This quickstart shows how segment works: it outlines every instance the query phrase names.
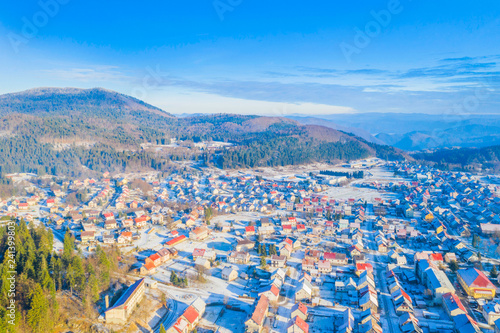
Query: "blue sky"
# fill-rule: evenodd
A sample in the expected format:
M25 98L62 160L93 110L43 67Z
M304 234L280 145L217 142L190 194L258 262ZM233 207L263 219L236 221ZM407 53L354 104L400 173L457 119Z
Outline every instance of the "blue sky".
M0 3L0 94L44 86L93 88L103 87L140 98L173 113L226 112L263 114L318 114L346 112L496 113L500 113L500 40L500 2L487 0L476 3L465 1L308 1L217 0L213 1L110 1L43 0L22 2L6 1Z

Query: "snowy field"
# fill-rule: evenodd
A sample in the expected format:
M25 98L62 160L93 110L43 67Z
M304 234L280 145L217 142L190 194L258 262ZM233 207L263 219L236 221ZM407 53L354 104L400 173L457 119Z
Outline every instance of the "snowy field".
M331 197L335 199L345 200L350 198L355 199L361 199L370 202L376 198L389 199L396 199L396 195L397 194L371 188L356 187L362 183L376 182L380 184L395 183L409 181L411 180L396 176L395 177L393 172L384 166L379 167L375 167L365 171L365 178L353 181L349 185L342 187L332 187L325 191L320 193Z
M345 187L333 187L323 192L319 193L324 194L332 198L340 201L350 199L361 199L370 202L374 201L375 198L390 199L395 199L396 195L393 193L385 193L381 191L375 189L367 188L360 188L349 186Z

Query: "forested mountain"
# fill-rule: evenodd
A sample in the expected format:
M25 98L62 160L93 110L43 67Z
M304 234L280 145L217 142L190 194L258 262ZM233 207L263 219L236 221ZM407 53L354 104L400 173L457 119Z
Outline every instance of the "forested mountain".
M418 160L424 162L429 162L441 168L448 169L470 170L479 169L485 171L496 173L500 172L500 145L480 148L441 149L428 153L419 153L413 154L413 157Z
M171 160L200 159L206 163L225 168L299 164L317 161L333 161L362 158L370 156L380 156L384 158L401 158L402 152L392 148L369 143L355 136L322 126L312 125L302 125L292 119L221 114L179 118L134 98L104 89L41 88L0 96L0 172L30 172L78 176L85 173L147 169L165 170L171 167ZM221 148L215 151L199 151L188 144L211 140L233 143L232 148ZM166 149L162 150L146 149L143 144L168 145L173 137L187 143L186 149Z

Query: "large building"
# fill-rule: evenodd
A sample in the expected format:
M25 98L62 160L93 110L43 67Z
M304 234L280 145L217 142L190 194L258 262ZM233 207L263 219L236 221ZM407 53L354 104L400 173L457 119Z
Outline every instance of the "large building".
M449 293L455 293L455 289L445 273L441 270L432 268L428 268L425 272L428 287L431 291L433 295L436 302L441 303L443 295Z
M492 283L485 275L484 273L475 268L466 269L458 270L458 280L460 284L469 296L476 298L492 299L495 297L496 287Z
M115 324L125 324L128 318L136 307L136 306L142 299L144 295L145 291L145 284L144 279L138 280L127 289L120 297L113 306L105 311L105 315L106 323Z

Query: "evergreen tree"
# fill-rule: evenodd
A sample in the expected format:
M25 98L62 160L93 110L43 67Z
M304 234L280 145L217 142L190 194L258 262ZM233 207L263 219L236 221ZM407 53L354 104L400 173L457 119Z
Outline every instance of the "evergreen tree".
M261 267L265 267L266 265L266 259L263 257L261 257L260 261L260 265Z
M74 256L72 262L72 267L74 271L74 286L75 290L79 293L81 293L85 287L86 279L83 265L82 260L80 256Z
M480 237L478 236L480 235L474 234L473 233L472 245L473 247L478 248L481 241Z
M493 265L490 271L490 277L495 278L499 277L498 276L498 274L497 269L495 265Z
M65 234L63 244L63 253L62 258L63 260L66 264L70 262L70 261L73 256L75 246L74 241L74 239L70 233L69 229L67 229Z
M89 291L90 294L93 302L97 302L98 301L100 297L99 292L99 285L96 277L94 276L96 275L91 275L89 279L88 285L90 290Z
M66 272L66 280L68 285L70 289L70 293L73 294L73 289L75 285L76 280L75 276L75 272L71 264L70 263L67 267Z
M36 284L34 288L29 295L29 309L27 313L27 322L32 331L38 333L44 333L49 331L49 320L48 315L49 311L49 306L46 298L40 285Z
M175 285L178 283L178 279L177 275L173 270L170 277L170 282Z
M460 268L459 267L458 263L454 260L450 262L449 267L452 272L458 272L456 271Z

